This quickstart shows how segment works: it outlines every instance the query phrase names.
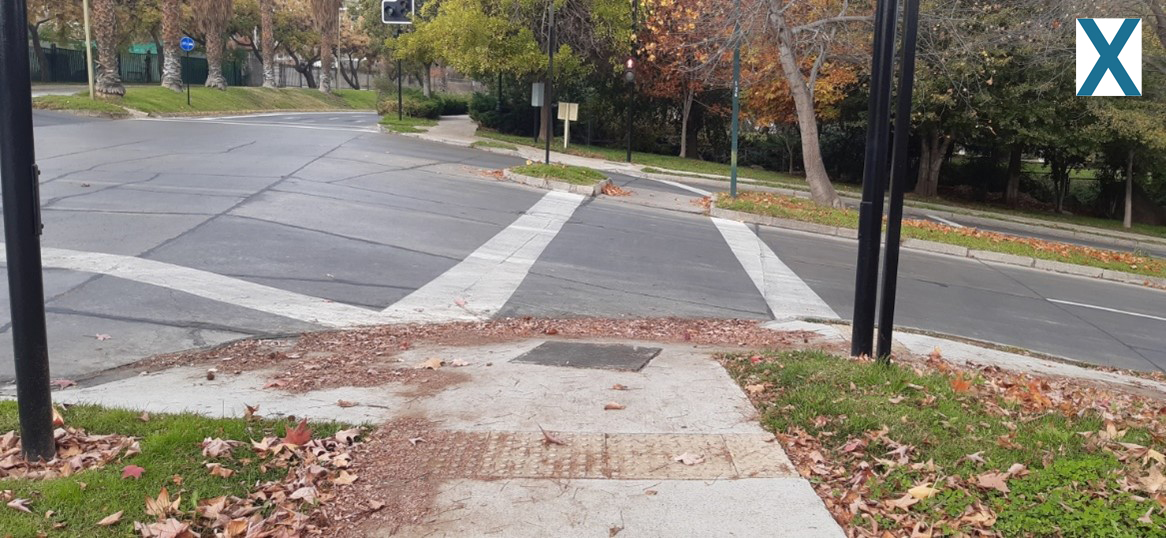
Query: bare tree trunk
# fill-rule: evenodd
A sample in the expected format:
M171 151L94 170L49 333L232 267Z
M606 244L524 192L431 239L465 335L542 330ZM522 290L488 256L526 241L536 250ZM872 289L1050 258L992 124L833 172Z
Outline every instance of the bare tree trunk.
M45 21L40 21L36 23L27 25L32 44L40 70L40 78L41 82L52 82L52 74L44 48L39 35L39 28Z
M686 92L682 107L682 121L680 137L680 146L679 157L687 157L688 125L691 109L694 98L694 91L690 86Z
M1124 228L1128 229L1132 227L1133 195L1133 173L1135 152L1131 149L1129 152L1126 174L1126 182L1123 225Z
M259 0L260 18L260 37L261 59L263 71L263 88L278 88L275 73L275 47L273 14L274 10L273 0Z
M422 80L423 92L424 97L430 97L432 93L432 83L431 78L432 64L427 63L424 67L424 75Z
M118 66L116 19L113 0L94 0L92 4L92 10L94 34L98 49L98 57L97 62L99 72L95 82L95 92L104 96L124 96L125 89L121 81Z
M180 0L163 0L162 11L162 48L163 52L161 86L180 93L183 89L179 41L181 37L181 31L180 27L181 11Z
M924 197L934 197L938 195L938 184L939 174L952 140L951 136L932 131L926 134L922 141L922 154L920 162L920 170L914 194Z
M443 92L449 91L448 84L448 70L444 64L440 68L440 76L439 81L440 87Z
M794 102L797 120L799 127L805 173L812 199L818 204L833 207L841 207L841 202L828 176L821 154L817 121L813 98L812 90L807 83L793 49L795 41L792 31L786 22L779 6L772 2L769 16L778 35L778 51L783 74Z
M1008 169L1008 178L1005 193L1005 201L1008 206L1015 207L1019 204L1019 187L1022 165L1022 152L1020 146L1014 144L1010 149Z

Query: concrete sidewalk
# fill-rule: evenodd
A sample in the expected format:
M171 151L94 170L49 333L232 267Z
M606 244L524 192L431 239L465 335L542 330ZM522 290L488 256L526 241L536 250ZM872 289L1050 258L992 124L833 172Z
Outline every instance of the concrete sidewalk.
M370 523L359 531L366 536L727 536L843 537L843 533L808 483L796 473L775 437L760 427L749 399L705 348L645 341L553 341L581 347L553 350L546 356L566 366L519 362L550 338L465 347L419 345L374 368L407 368L438 356L448 362L425 384L396 383L366 388L339 387L296 394L263 387L280 369L230 374L222 364L217 379L208 381L206 365L171 369L53 394L58 403L86 402L158 412L192 411L213 416L242 417L245 405L258 405L264 416L293 416L379 425L405 419L426 421L433 428L412 445L403 441L391 451L427 450L425 475L436 484L432 506L414 523L395 530ZM638 360L655 354L639 372L588 367L587 361L608 362L623 351L605 345L633 346ZM395 494L388 485L361 481L362 494L374 499ZM544 441L544 429L563 445ZM338 399L357 403L349 408L337 405Z
M377 458L357 459L353 472L365 477L351 494L393 505L398 496L423 498L420 509L391 521L367 519L343 536L761 536L839 537L844 535L811 486L794 469L779 442L759 425L754 406L713 356L718 348L660 341L523 337L481 345L454 345L419 342L407 350L356 359L328 343L344 337L328 336L323 341L332 351L293 352L295 339L262 340L249 347L204 352L185 366L140 373L125 371L53 394L56 403L88 403L153 412L193 412L215 417L241 417L249 404L266 417L293 417L367 424L381 429L368 442ZM1049 361L935 337L898 333L895 350L901 356L925 356L938 346L949 363L975 367L990 366L1159 394L1166 392L1166 383ZM792 320L764 324L809 348L841 349L846 344L841 326ZM298 374L310 377L323 368L350 368L353 361L372 378L395 372L388 382L368 382L355 375L324 375L305 392L288 392L271 383L283 379L295 385ZM266 357L283 353L285 358L256 369L246 368L247 357ZM434 371L417 368L436 359L445 363ZM420 479L425 492L399 489ZM1 394L11 398L15 391L9 386Z

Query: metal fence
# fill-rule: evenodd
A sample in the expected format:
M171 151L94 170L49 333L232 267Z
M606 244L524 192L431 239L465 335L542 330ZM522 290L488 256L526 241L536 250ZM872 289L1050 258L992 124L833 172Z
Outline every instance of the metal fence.
M40 65L36 52L30 48L31 79L36 82L81 83L87 82L87 73L84 50L65 49L54 45L44 48L46 66ZM159 56L149 53L135 53L123 52L118 54L118 68L121 79L124 83L158 83L161 79L161 62ZM183 82L187 84L205 84L208 72L208 61L203 57L185 57L181 58ZM243 63L237 59L232 58L225 61L223 65L223 74L229 86L244 86L248 84ZM47 82L42 76L42 70L47 68L48 76ZM96 62L96 49L92 53Z

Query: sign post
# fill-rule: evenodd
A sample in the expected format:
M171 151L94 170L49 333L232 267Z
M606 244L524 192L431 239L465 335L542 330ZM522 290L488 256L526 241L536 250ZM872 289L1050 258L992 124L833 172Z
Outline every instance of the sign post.
M16 383L22 454L29 461L50 460L56 457L53 428L41 253L39 236L42 228L39 195L39 171L35 163L26 0L8 0L0 4L0 185L2 192L3 218Z
M382 22L385 24L398 25L394 34L394 39L399 38L401 31L400 25L411 25L415 10L414 0L382 0ZM397 58L397 84L398 120L403 122L403 96L402 92L403 82L402 60Z
M537 109L541 109L543 102L544 83L540 82L532 83L531 92L531 106ZM538 142L539 130L539 121L541 117L541 110L536 110L536 114L534 116L534 126L532 139L536 143Z
M187 61L183 67L183 74L185 74L186 65L189 65L189 54L195 47L195 42L190 36L185 36L180 39L180 47L185 53ZM187 105L191 107L191 84L188 80L186 83L187 91Z
M568 146L570 137L570 125L572 121L578 121L578 103L560 102L558 108L558 119L564 120L564 141L563 146L565 150Z

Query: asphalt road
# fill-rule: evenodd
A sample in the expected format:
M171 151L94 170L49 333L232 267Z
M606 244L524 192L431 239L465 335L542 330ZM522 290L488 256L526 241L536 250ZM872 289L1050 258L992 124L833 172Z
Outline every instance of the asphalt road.
M579 199L497 181L483 171L519 164L517 158L375 132L375 115L358 113L284 114L242 118L103 121L36 113L37 156L40 167L50 351L54 377L77 378L157 353L216 343L248 335L280 334L360 323L502 316L673 316L766 319L817 301L843 318L851 316L854 242L765 228L753 230L781 262L762 265L789 267L789 278L768 280L763 294L743 266L741 244L706 216L641 206L619 198ZM1151 289L906 251L903 256L898 321L905 325L1016 346L1090 362L1144 370L1166 370L1166 294ZM642 195L674 198L692 193L672 185L618 175L616 182ZM0 380L12 377L11 337L6 308L0 308Z

